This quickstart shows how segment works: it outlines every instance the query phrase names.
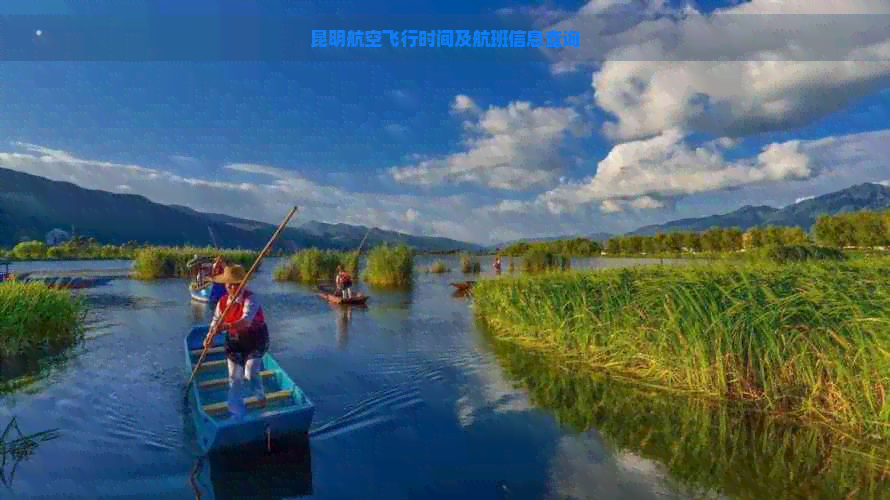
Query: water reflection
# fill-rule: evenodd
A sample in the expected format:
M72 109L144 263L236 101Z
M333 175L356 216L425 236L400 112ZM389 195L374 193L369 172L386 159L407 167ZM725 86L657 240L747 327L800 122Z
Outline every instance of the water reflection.
M313 494L310 445L308 438L304 436L293 436L274 439L269 443L264 443L252 448L243 447L229 452L215 452L206 457L202 457L196 462L190 482L197 500L280 499L307 496Z
M492 341L493 348L508 374L528 387L533 403L552 409L560 423L579 431L597 429L616 452L617 466L628 468L632 462L648 463L653 475L670 477L675 490L687 498L712 497L717 491L729 499L866 498L890 498L890 457L885 446L856 443L820 428L800 426L747 413L738 408L714 407L685 399L667 397L662 392L583 375L581 368L566 360L521 349L512 344Z
M45 379L52 373L64 369L66 365L79 351L73 347L77 344L68 344L52 346L6 357L0 357L0 394L7 394L26 389Z
M337 347L340 351L344 350L348 342L348 332L349 324L352 319L352 307L341 307L337 314Z
M40 444L51 440L57 439L60 435L57 429L50 430L24 435L18 426L17 419L13 417L0 436L0 480L8 489L12 489L12 485L18 465L33 455Z

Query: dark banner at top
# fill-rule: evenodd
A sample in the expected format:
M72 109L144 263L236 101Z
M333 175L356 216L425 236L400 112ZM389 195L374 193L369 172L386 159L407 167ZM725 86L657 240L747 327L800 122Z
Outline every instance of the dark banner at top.
M0 17L0 60L11 61L550 61L554 56L546 51L565 51L583 47L584 41L577 30L536 29L508 16L407 15L305 16L158 15L144 16L78 15L16 15Z

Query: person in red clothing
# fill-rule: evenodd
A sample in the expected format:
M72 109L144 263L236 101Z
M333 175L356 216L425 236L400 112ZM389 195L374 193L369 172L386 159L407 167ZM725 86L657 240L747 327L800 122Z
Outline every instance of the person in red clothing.
M336 287L337 289L335 294L347 299L351 297L352 293L351 294L352 279L342 266L337 267Z
M220 274L224 271L226 264L221 256L217 256L214 261L211 269L210 276L216 276Z
M238 415L246 411L240 391L241 381L246 381L251 388L260 406L265 406L265 393L261 377L263 355L269 350L269 335L262 306L254 293L245 287L234 300L234 304L225 312L239 286L247 276L242 266L226 266L223 272L211 278L214 282L225 285L226 291L217 303L210 329L219 323L217 332L226 331L225 351L227 360L230 388L229 406L232 413ZM205 338L205 347L212 345L212 338Z
M501 273L501 259L499 255L495 258L494 265L494 269L497 275Z

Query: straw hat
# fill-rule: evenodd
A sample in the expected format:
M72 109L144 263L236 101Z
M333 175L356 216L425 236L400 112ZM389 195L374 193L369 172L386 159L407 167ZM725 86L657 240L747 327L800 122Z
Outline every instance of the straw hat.
M227 284L237 284L243 282L246 276L246 273L242 266L238 265L234 265L232 266L226 266L222 273L211 278L212 281L216 283Z

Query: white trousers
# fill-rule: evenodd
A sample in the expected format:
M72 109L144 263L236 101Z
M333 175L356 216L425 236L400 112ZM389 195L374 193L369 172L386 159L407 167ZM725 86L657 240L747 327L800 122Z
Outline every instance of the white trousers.
M265 399L265 393L260 372L262 368L262 359L248 359L243 367L229 359L227 359L228 372L229 376L229 391L227 403L230 411L233 415L239 416L246 413L247 409L244 403L242 388L245 382L252 394L258 399Z

